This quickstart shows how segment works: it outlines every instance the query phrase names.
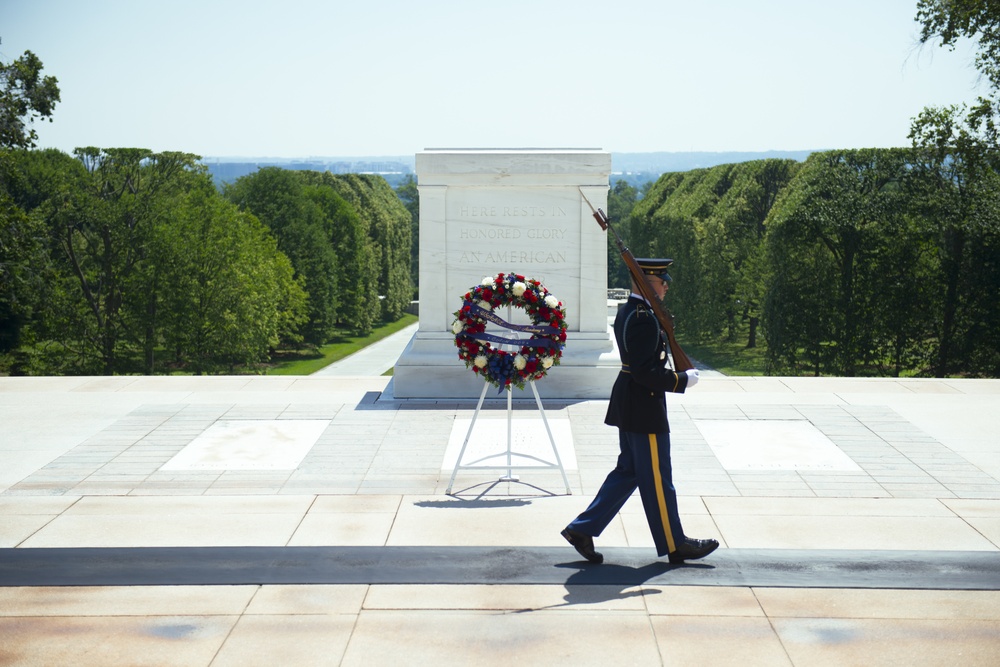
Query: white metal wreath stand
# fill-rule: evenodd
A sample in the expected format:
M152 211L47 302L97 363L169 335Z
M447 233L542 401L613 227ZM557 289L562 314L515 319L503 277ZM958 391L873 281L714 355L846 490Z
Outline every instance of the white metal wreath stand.
M512 400L513 386L506 387L507 399L507 451L482 457L465 466L462 463L466 450L490 384L484 380L484 385L468 431L457 459L445 494L451 494L455 478L460 469L506 470L506 475L501 476L498 481L503 482L519 482L519 477L513 474L513 469L547 469L558 468L562 475L567 495L571 495L570 485L540 399L534 381L528 381L549 439L555 459L555 464L532 455L512 451ZM514 455L538 461L539 465L513 465L512 460ZM481 463L500 457L506 457L506 465L481 465ZM508 304L508 319L510 319L511 308Z

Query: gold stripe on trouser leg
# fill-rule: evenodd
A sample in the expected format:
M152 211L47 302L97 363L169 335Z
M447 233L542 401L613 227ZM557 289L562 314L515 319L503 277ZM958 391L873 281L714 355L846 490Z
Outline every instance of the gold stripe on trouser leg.
M662 479L660 472L656 434L649 434L650 449L653 474L659 511L668 547L669 552L675 551L676 549L669 521L669 516L667 511Z

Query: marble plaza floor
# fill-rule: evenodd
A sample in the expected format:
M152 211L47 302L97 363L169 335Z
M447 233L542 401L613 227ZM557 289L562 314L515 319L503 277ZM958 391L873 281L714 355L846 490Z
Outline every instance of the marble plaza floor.
M676 483L686 533L719 539L723 547L705 560L676 568L656 559L637 496L597 541L607 560L601 567L584 564L558 533L586 505L615 461L616 433L602 424L604 401L547 403L546 414L562 467L511 469L520 481L498 481L509 471L463 467L450 482L478 397L465 401L395 400L388 377L327 374L305 377L199 377L0 378L0 665L647 665L980 665L1000 663L1000 381L708 377L686 395L669 397ZM532 401L517 401L511 417L512 464L553 463L553 446ZM507 404L493 400L480 415L462 464L506 453Z

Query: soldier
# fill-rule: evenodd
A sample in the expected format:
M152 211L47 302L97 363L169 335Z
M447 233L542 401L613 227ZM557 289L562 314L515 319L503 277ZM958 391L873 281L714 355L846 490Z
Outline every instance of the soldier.
M635 490L639 489L648 523L659 557L667 555L671 564L705 557L720 545L715 539L693 539L685 536L678 513L676 494L672 481L669 434L665 392L682 393L699 380L698 370L693 369L677 373L667 365L667 338L656 317L633 280L631 295L616 317L614 331L622 362L622 368L613 387L605 423L619 428L620 452L616 468L610 472L590 506L560 533L580 554L593 563L603 563L603 555L595 551L593 538L600 535ZM672 263L671 259L636 259L652 291L662 301L671 280L667 270Z

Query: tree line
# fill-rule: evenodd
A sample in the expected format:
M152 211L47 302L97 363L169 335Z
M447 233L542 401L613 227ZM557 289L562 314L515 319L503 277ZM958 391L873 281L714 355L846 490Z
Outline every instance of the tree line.
M195 155L140 150L83 148L70 155L54 150L7 150L0 154L0 349L11 372L38 374L207 373L259 368L278 350L322 345L344 328L364 335L378 322L398 319L413 297L415 185L395 193L381 177L265 168L218 190ZM688 339L739 341L751 348L765 342L770 374L1000 376L1000 179L988 160L945 143L917 148L827 151L800 162L772 159L666 174L641 192L619 181L609 194L609 210L634 254L674 258L671 307ZM627 285L627 274L611 248L609 286Z
M670 256L675 260L670 304L683 335L694 341L739 341L752 348L766 341L769 374L857 375L1000 376L1000 180L995 170L956 151L927 148L842 150L814 153L804 162L764 160L663 175L629 210L624 232L635 255Z
M381 177L263 169L218 191L196 155L125 148L78 148L72 156L57 150L0 150L0 354L9 372L30 374L209 373L259 369L277 350L322 345L343 329L365 335L380 321L398 319L413 298L410 276L410 214Z

